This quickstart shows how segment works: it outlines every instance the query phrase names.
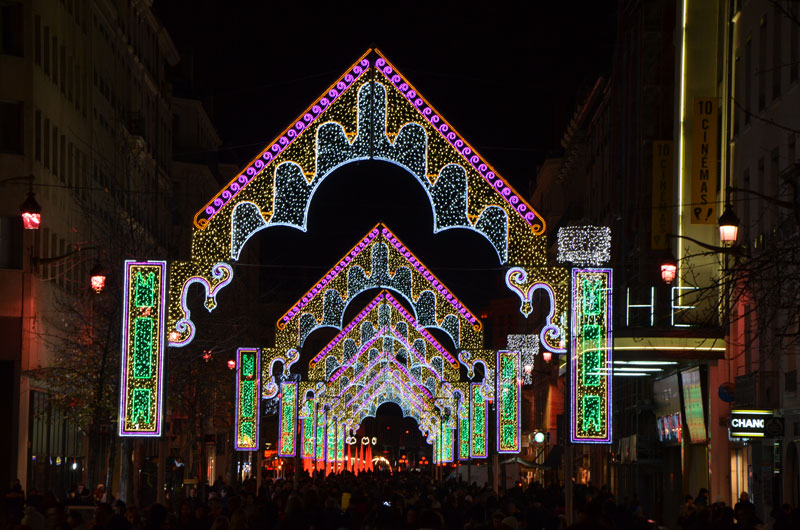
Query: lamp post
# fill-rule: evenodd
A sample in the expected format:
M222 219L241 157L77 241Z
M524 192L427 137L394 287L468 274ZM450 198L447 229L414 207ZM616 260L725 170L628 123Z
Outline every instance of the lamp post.
M39 229L41 218L41 207L35 199L35 194L32 188L32 184L35 177L31 175L6 178L0 180L0 184L11 182L28 180L30 184L27 197L24 202L20 205L20 213L23 223L25 230L35 230Z

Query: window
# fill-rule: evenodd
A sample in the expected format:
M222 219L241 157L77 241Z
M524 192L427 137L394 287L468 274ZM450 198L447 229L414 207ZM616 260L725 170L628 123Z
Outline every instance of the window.
M41 134L42 136L42 115L40 110L35 110L35 136L34 140L35 154L35 160L41 162L42 141Z
M0 101L0 136L0 152L16 154L23 154L23 123L24 125L23 112L24 106L22 102L10 101Z
M759 61L758 84L758 111L763 110L765 106L766 88L767 64L766 58L767 56L767 26L766 15L761 19L761 23L759 31Z
M62 183L65 182L66 174L66 140L64 135L61 135L60 140L60 179Z
M798 61L800 60L798 47L800 47L800 33L798 30L798 16L800 16L797 4L793 3L790 8L791 17L790 22L790 81L796 81L798 78Z
M58 142L59 136L58 131L58 127L53 127L52 141L53 145L52 146L52 161L53 159L52 168L52 173L57 176L58 172Z
M773 25L773 75L772 96L773 100L779 98L781 91L781 87L782 53L782 43L781 39L782 21L782 15L779 10L780 8L776 5L774 8L773 16L774 20Z
M744 114L744 124L749 125L751 117L750 115L752 98L751 90L752 92L752 39L748 37L745 44L744 73L744 104L742 105Z
M23 240L22 239L23 231L21 217L16 216L4 216L0 217L0 268L5 269L22 269Z
M23 15L22 4L15 2L0 1L0 54L23 57L23 44L24 40L23 33Z
M43 134L44 148L44 166L49 169L50 167L50 120L45 118L44 123L44 130Z
M34 19L34 51L35 61L36 65L41 66L41 54L42 50L41 41L41 17L37 14Z
M66 74L67 70L66 55L66 49L64 45L61 45L60 50L60 82L61 92L65 94L66 92Z
M50 49L49 45L50 37L50 31L49 26L44 26L43 41L44 44L43 49L43 65L44 71L46 75L50 75Z
M55 84L58 84L58 72L59 68L58 61L58 40L56 36L53 36L52 43L52 60L53 58L52 67L52 79Z
M73 186L74 166L74 147L72 143L73 142L69 142L68 147L67 173L66 177L67 184L70 188Z

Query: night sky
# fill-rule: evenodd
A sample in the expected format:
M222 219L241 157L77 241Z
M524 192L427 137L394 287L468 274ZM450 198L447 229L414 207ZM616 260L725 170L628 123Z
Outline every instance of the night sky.
M599 75L609 75L616 37L616 2L501 3L488 8L464 2L372 3L337 2L323 7L307 2L216 2L212 0L156 0L155 7L180 52L183 61L171 76L176 95L204 99L224 142L219 159L242 166L259 152L370 47L377 47L419 91L524 197L532 190L538 165L546 157L559 154L561 136L581 98L587 95ZM308 233L286 228L265 230L257 235L264 249L257 265L266 271L260 297L284 300L287 308L360 238L378 222L385 222L473 311L480 312L492 298L512 296L502 283L503 274L493 250L481 236L460 229L432 235L432 216L426 195L413 178L388 163L366 162L342 168L324 182L311 205ZM346 316L360 309L351 307Z

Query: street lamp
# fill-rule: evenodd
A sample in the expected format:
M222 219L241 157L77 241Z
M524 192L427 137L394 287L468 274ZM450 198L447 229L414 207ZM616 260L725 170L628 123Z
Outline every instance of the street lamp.
M677 272L677 265L675 260L670 254L660 266L661 273L661 277L664 282L669 285L673 282L676 276Z
M90 272L90 279L91 287L95 292L99 294L104 290L107 276L105 270L99 263L95 263L93 267Z
M737 239L739 226L739 220L728 203L719 219L719 229L720 239L723 245L731 245L735 243Z
M24 228L30 230L38 230L41 222L41 207L35 199L35 195L33 191L29 191L26 199L20 207L20 212L22 219Z

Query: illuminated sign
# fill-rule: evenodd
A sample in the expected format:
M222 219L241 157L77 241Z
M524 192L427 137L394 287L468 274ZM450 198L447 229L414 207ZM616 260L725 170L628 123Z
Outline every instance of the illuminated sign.
M691 443L704 443L707 439L700 372L700 368L696 367L681 373L683 394L684 416L688 430Z
M731 438L779 437L783 436L784 430L784 418L774 416L773 411L769 410L731 410L730 433Z
M241 348L237 350L236 401L235 449L243 451L254 451L258 449L259 418L259 410L260 401L259 396L260 350L253 348Z
M716 212L718 151L719 125L718 108L719 104L717 98L695 98L692 114L693 118L691 163L691 182L692 202L690 216L692 224L716 224L718 216Z
M122 336L122 353L119 436L160 436L163 398L164 331L165 309L166 261L149 261L145 262L125 261L125 271Z
M611 305L612 271L604 268L580 269L572 270L572 321L571 382L572 401L571 414L571 443L611 443L611 389L612 345Z

